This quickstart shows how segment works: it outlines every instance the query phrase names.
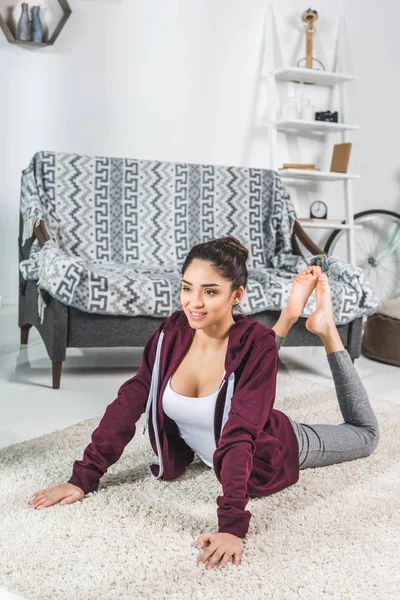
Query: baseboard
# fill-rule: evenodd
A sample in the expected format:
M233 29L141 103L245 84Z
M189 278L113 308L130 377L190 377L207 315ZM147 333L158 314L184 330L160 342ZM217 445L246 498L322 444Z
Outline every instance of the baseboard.
M0 307L3 306L18 306L18 302L16 302L15 298L9 297L5 297L0 295Z

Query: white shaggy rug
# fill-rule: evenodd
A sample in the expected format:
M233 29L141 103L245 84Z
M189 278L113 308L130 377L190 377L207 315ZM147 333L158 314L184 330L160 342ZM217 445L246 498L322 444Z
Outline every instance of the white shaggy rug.
M206 570L195 562L201 552L195 548L195 540L203 533L217 530L216 499L222 490L213 472L196 459L182 478L166 483L154 480L147 471L147 466L156 461L146 433L143 437L141 426L121 458L102 479L98 491L69 506L57 505L38 512L30 508L28 502L34 491L68 481L73 461L80 457L100 419L90 419L66 429L0 450L0 586L25 599L37 600L192 599L228 600L245 598L287 600L300 598L315 600L326 598L343 600L400 598L399 554L400 538L400 407L383 401L371 400L381 427L381 442L371 457L327 467L301 471L299 481L293 486L272 496L250 500L248 507L252 514L250 529L245 541L241 564L237 567L230 563L224 570ZM342 422L334 390L284 373L278 376L278 395L276 406L300 422Z

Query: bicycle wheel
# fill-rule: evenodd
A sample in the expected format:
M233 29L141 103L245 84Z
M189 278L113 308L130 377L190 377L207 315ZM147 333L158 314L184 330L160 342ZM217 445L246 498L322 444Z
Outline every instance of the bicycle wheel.
M367 210L354 215L354 223L362 225L362 229L355 229L355 236L356 263L364 272L375 293L381 301L397 297L400 293L400 215L394 212L386 210ZM335 257L344 262L348 262L347 253L347 239L346 230L335 230L328 239L324 249L327 254ZM387 246L390 239L390 250Z

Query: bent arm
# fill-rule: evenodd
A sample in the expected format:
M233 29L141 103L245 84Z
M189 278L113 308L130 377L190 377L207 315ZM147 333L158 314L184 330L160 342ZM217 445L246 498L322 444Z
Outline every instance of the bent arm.
M100 479L107 471L109 467L119 459L127 445L133 437L136 431L136 423L145 410L147 396L146 389L141 382L132 378L123 384L119 390L118 396L107 408L98 426L91 435L91 442L85 449L82 460L75 461L73 467L73 473L68 482L81 488L85 494L97 490Z
M251 514L245 507L250 499L247 490L247 484L253 468L253 457L255 450L255 441L269 418L274 405L276 386L276 379L278 364L278 353L276 344L270 333L265 340L262 349L256 349L253 358L246 366L238 383L232 398L231 409L213 457L214 467L217 477L222 485L223 495L217 497L217 511L219 532L225 532L244 538L248 530Z
M91 435L91 443L85 449L82 460L74 461L72 477L67 482L79 487L86 493L97 490L100 479L107 471L109 467L120 458L126 446L132 439L136 431L136 424L145 410L151 383L152 370L154 365L157 343L164 321L151 337L144 348L141 364L136 375L124 383L119 389L117 398L108 406L98 426Z

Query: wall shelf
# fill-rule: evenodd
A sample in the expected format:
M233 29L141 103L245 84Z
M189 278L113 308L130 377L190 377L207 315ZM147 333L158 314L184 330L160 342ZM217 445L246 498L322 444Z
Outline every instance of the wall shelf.
M308 169L291 169L278 169L277 171L281 178L289 179L306 180L333 181L341 181L360 178L360 175L355 174L343 173L327 171L320 171Z
M325 121L293 119L291 120L282 120L271 123L279 130L282 131L298 133L300 131L304 131L315 132L324 134L329 133L334 133L360 129L360 127L356 125L349 125L342 123L338 123Z
M275 79L280 80L289 81L330 86L344 83L358 79L357 76L350 75L307 68L295 67L285 67L274 71Z
M311 228L328 229L362 229L362 225L353 225L341 223L321 223L305 221L300 218L298 220L303 228L307 228L307 227Z
M15 8L9 10L10 15L4 16L6 10L2 8L3 15L1 12L0 15L0 26L9 43L29 47L45 47L53 44L59 35L65 24L70 16L72 11L67 0L53 0L53 4L58 6L61 10L62 16L56 21L54 30L51 34L48 40L42 42L22 41L16 39L16 29L17 27L12 16L12 12Z

